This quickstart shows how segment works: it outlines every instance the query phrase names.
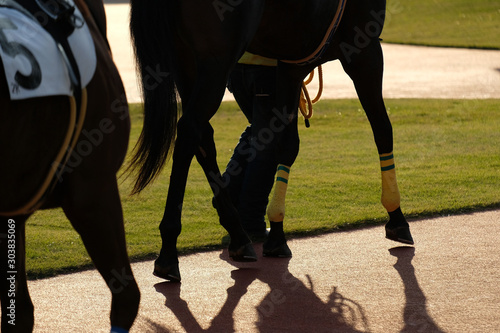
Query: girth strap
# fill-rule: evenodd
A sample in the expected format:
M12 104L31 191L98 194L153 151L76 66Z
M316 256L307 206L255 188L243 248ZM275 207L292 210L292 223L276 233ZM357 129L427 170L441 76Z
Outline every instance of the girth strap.
M282 62L294 64L303 65L311 63L321 58L321 57L324 52L328 47L333 36L337 30L343 15L347 0L340 0L338 5L337 10L327 31L322 41L316 50L310 55L305 58L298 60L279 60Z

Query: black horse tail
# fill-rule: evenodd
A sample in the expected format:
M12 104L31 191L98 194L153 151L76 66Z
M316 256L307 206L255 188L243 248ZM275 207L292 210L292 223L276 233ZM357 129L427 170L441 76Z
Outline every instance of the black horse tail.
M139 140L136 145L129 169L138 170L137 178L132 193L137 193L141 191L152 181L157 177L169 156L170 148L175 139L178 118L176 86L174 81L173 68L172 42L170 37L167 19L169 15L167 8L169 1L159 0L150 1L140 0L131 0L131 19L130 28L143 95L144 107L144 113L143 128Z

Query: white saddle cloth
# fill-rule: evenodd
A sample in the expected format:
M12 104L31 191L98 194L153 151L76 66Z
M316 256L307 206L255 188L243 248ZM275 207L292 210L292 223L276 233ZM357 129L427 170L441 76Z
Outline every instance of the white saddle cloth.
M18 11L7 7L0 7L0 54L9 88L11 100L15 100L54 95L73 95L71 81L66 64L53 38L43 28L38 22ZM94 44L86 23L80 27L76 28L68 40L79 68L81 80L81 86L85 87L93 77L96 67L96 57ZM76 8L75 15L85 22L80 11Z

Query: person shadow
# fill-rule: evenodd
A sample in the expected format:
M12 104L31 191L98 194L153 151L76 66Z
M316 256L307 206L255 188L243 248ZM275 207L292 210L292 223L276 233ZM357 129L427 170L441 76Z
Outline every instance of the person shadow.
M369 332L369 326L363 308L354 301L343 297L338 291L336 287L332 288L328 301L324 302L314 291L314 283L310 276L306 275L307 284L293 275L288 269L290 258L261 258L256 263L248 264L241 264L230 260L226 249L220 255L221 259L225 260L237 268L230 273L235 283L227 289L227 297L221 309L211 322L209 328L203 329L189 308L189 304L180 297L180 284L175 284L164 282L155 285L157 292L162 293L166 299L165 306L173 312L187 332L236 332L234 316L235 309L253 282L260 281L269 287L269 291L256 307L252 316L257 315L257 319L252 328L258 332L333 332L352 333ZM254 244L257 253L262 253L262 244Z
M389 249L389 253L397 258L397 262L393 265L403 281L406 300L403 314L404 326L400 333L445 333L434 321L427 311L427 300L417 280L414 267L412 261L415 255L415 248L407 246L400 246Z

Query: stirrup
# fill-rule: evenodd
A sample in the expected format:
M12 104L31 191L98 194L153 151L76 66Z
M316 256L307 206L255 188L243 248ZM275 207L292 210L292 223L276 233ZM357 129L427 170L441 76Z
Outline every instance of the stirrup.
M75 6L70 4L67 0L35 0L36 3L41 10L51 19L56 22L62 22L70 25L74 28L79 28L85 23L78 18L78 17L74 15L75 11Z

